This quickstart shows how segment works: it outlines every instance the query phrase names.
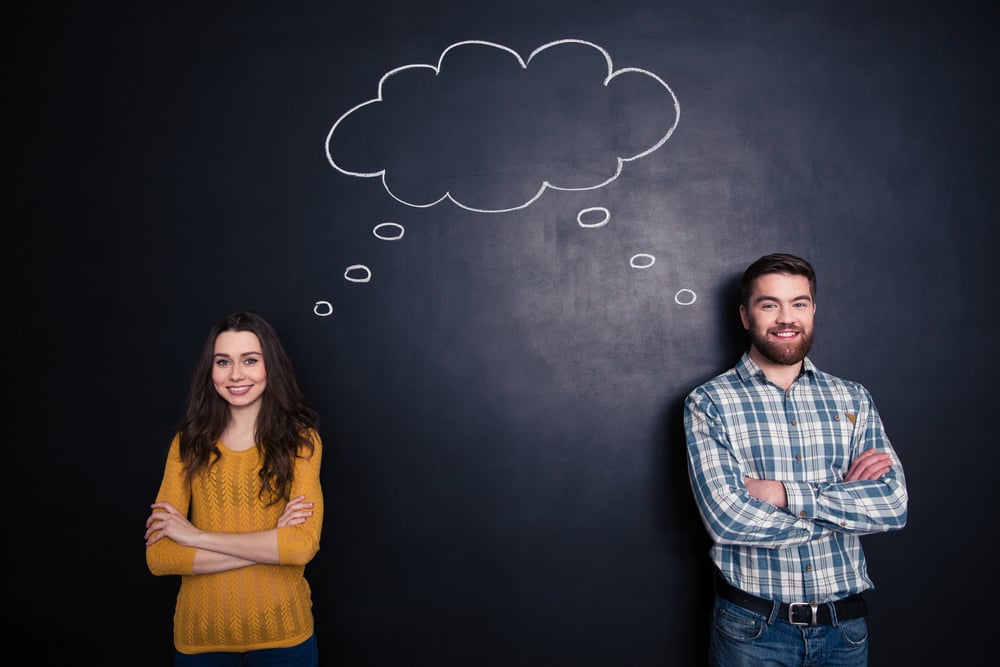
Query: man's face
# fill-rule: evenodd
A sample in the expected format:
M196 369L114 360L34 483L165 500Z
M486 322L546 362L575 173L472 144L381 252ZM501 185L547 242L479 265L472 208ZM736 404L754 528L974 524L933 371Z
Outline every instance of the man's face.
M784 274L767 274L756 279L747 307L741 306L740 311L744 327L749 333L752 349L771 362L781 365L794 365L800 363L810 351L812 345L815 304L812 298L808 279L804 276Z

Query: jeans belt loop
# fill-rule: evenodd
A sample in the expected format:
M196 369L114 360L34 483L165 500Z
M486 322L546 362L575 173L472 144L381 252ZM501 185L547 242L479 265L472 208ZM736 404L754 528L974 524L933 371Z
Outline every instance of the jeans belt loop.
M813 601L811 602L806 602L790 603L788 607L788 620L791 624L801 626L817 626L817 615L818 605ZM811 611L811 622L796 622L794 619L794 612L795 608L800 606L808 606Z

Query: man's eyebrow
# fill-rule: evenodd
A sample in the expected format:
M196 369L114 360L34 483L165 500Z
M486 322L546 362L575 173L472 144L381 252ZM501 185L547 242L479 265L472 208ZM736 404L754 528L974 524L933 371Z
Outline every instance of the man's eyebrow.
M759 303L763 301L771 301L780 302L779 297L763 294L754 299L752 303ZM812 299L811 294L803 294L790 299L790 301L795 302L805 300L811 301Z

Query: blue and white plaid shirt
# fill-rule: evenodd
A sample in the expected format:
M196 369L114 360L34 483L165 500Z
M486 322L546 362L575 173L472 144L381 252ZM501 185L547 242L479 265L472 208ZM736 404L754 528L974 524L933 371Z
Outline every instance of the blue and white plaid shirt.
M786 391L769 381L746 352L735 367L691 391L685 403L689 477L702 520L714 543L710 555L728 583L756 596L788 602L831 602L872 587L859 535L900 530L906 523L908 498L903 468L887 436L871 395L862 385L821 372L806 357L801 374ZM843 482L854 457L871 447L891 454L892 468L880 480ZM743 477L783 481L787 496L787 508L779 508L749 495Z

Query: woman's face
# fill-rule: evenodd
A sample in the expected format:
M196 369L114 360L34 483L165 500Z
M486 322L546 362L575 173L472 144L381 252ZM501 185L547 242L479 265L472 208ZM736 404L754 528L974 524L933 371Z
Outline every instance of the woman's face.
M232 407L245 407L258 401L266 388L266 368L259 340L255 333L243 331L227 331L220 334L215 340L212 379L216 390Z

